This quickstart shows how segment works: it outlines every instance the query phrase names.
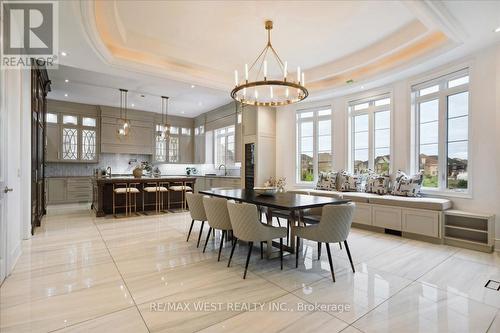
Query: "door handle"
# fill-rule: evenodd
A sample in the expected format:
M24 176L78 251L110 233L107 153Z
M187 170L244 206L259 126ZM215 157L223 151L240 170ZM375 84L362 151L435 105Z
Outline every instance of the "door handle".
M4 190L4 193L12 192L14 190L12 188L8 188L7 185Z

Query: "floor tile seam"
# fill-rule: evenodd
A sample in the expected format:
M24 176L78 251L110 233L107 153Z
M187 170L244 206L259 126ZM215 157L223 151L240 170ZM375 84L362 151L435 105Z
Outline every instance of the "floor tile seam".
M124 285L127 290L134 305L139 313L140 316L149 333L151 333L150 329L145 320L137 305L133 296L126 282L113 257L106 243L103 238L101 233L94 221L94 225L98 231L99 235L100 235L101 239L104 243L109 255L111 256L112 261L115 266L115 268L120 276L122 280Z

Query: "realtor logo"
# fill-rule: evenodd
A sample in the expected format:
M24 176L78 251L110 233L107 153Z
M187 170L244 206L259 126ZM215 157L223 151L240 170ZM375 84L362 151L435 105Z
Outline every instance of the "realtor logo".
M43 65L54 68L58 52L58 3L55 1L2 1L2 67L10 68L17 67L30 66L34 60L38 65Z

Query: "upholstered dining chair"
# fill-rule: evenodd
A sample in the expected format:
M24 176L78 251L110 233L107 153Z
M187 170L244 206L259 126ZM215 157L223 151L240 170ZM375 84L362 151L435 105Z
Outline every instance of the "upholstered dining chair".
M204 208L206 213L208 223L210 227L208 232L203 250L205 253L210 236L212 230L221 230L222 232L219 249L218 256L218 261L220 261L221 252L223 245L225 236L227 240L228 231L232 231L232 227L228 211L227 204L227 200L223 198L212 197L204 196L203 199Z
M206 214L203 203L203 199L204 195L195 193L187 192L186 194L186 198L190 214L192 220L186 241L188 241L195 221L201 221L201 225L197 243L197 247L199 247L201 237L203 230L204 224L207 219Z
M283 269L283 238L286 237L286 228L276 227L261 223L259 216L257 205L244 203L239 204L228 201L227 205L234 236L236 237L236 241L233 244L228 264L229 268L237 241L243 241L248 242L249 247L243 277L245 279L254 242L270 241L273 239L280 238L280 259L281 269Z
M353 215L355 207L355 203L347 203L349 204L337 205L325 205L322 210L321 220L320 220L319 224L303 227L292 226L293 231L297 238L296 245L296 267L298 267L298 263L300 244L300 238L311 240L319 243L325 243L327 251L333 282L335 282L335 277L330 248L330 243L344 242L346 250L353 272L355 271L347 240L351 227Z

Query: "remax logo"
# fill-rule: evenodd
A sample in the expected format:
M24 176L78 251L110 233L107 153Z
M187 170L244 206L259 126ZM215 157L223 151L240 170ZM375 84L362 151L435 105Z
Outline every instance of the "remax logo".
M45 61L48 66L53 65L57 56L57 43L58 3L54 1L2 1L2 65L8 67L16 67L20 65L29 66L33 60L40 63Z

